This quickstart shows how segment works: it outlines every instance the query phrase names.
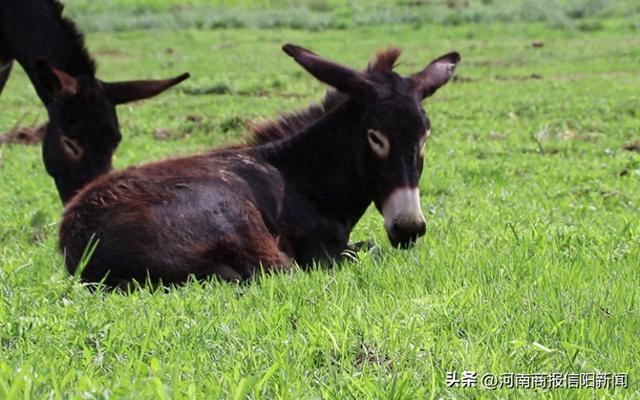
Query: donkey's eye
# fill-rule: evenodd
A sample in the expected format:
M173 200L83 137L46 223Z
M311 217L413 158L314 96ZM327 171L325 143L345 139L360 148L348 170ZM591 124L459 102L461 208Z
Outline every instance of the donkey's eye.
M84 150L82 146L75 140L68 137L63 134L60 138L61 145L65 156L71 161L78 161L82 157Z
M376 155L382 158L387 157L389 153L390 147L389 141L386 135L378 131L370 129L367 133L368 141L371 148Z

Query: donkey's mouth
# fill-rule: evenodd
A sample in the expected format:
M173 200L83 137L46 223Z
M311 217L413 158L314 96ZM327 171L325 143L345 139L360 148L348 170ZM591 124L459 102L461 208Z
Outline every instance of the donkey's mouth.
M423 220L419 220L414 222L404 223L395 222L387 231L388 238L394 247L403 249L407 249L415 245L416 241L426 233L426 222Z
M391 244L396 248L402 249L404 250L409 249L414 246L417 240L421 235L417 234L402 238L397 238L388 233L388 237Z

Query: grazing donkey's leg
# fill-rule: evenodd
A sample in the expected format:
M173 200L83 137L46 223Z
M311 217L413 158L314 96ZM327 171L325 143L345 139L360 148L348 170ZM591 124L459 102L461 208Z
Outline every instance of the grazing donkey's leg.
M13 60L6 61L0 60L0 95L9 77L13 63Z

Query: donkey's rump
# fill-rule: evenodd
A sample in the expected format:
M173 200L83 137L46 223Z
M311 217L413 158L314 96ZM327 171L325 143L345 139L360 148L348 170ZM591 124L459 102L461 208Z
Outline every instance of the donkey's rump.
M288 266L289 260L278 248L272 220L277 217L264 209L277 209L276 201L271 198L256 199L254 192L261 179L255 172L253 186L249 185L241 175L251 163L237 163L237 156L215 160L218 170L215 175L198 168L198 157L185 165L185 159L174 160L173 176L165 178L163 166L152 165L112 175L92 185L78 195L66 211L61 230L61 247L67 256L65 261L69 270L73 273L92 236L99 242L81 277L87 281L98 281L108 274L107 283L133 279L169 282L183 282L190 275L201 278L216 274L225 279L242 279L253 275L262 264L265 268ZM265 206L259 210L257 203L270 202L271 207ZM183 170L196 170L195 174L179 173ZM148 179L150 174L154 174L154 179Z

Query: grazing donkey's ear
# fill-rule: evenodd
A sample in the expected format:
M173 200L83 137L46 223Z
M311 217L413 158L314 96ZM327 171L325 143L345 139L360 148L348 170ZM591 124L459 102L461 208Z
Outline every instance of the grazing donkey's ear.
M362 99L375 94L374 83L368 80L366 74L338 64L323 58L308 50L296 45L286 43L283 47L283 51L290 56L317 79L335 88L339 91Z
M115 104L121 104L133 101L140 100L152 97L183 81L190 77L190 73L185 73L176 77L163 80L151 80L129 81L107 83L103 83L104 90L107 97Z
M48 96L57 97L70 97L76 95L78 88L78 82L71 76L64 72L51 67L47 61L43 59L39 59L35 61L35 69L39 82L40 87Z
M0 63L0 93L1 93L3 89L5 84L8 79L11 72L12 67L13 63L13 59L4 64Z
M420 97L423 99L432 95L442 86L446 84L452 77L456 67L461 58L458 52L452 52L438 58L431 62L426 68L410 77L415 83Z

